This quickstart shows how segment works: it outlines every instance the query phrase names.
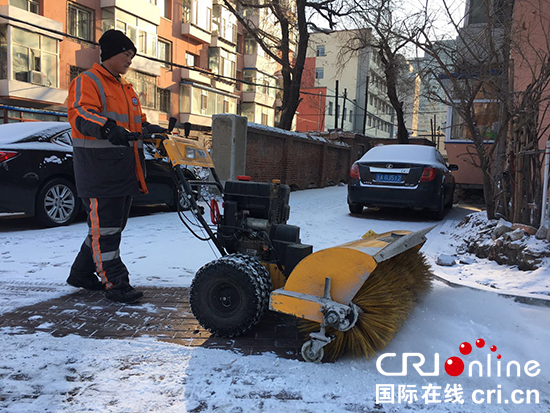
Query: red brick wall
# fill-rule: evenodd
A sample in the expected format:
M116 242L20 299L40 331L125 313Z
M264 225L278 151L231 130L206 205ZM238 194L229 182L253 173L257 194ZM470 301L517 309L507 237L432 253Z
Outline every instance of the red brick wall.
M268 182L274 179L280 179L282 183L289 185L296 189L323 187L347 181L351 160L352 148L346 144L336 144L327 140L310 138L302 134L287 132L280 132L276 129L259 127L249 124L247 139L246 172L254 181Z

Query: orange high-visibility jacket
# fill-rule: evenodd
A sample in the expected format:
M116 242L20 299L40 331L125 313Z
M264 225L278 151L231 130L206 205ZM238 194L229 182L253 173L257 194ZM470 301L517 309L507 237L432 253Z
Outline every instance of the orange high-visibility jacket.
M131 142L129 147L114 145L103 136L101 129L109 119L132 132L142 132L142 123L146 121L138 97L131 84L121 77L117 80L109 71L96 62L92 68L78 76L70 85L68 103L68 116L72 129L75 180L79 197L86 198L112 197L134 195L147 192L144 176L145 167L143 153L143 145L141 141Z

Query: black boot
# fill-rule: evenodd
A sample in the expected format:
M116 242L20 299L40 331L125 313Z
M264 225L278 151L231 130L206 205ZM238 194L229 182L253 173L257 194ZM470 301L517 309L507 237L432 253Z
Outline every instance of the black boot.
M138 301L142 296L143 298L143 293L137 290L130 286L128 286L122 289L111 289L106 291L105 297L112 301L124 303L134 303Z
M88 274L78 273L74 271L71 271L69 276L66 281L70 285L74 287L81 288L92 291L101 291L105 290L105 286L99 281L97 277L94 273Z

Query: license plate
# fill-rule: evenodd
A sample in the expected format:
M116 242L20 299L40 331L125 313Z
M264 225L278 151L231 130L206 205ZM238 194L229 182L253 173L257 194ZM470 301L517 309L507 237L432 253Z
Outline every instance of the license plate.
M392 183L398 182L402 182L402 175L400 174L388 174L376 173L375 176L375 181L380 182L394 182Z

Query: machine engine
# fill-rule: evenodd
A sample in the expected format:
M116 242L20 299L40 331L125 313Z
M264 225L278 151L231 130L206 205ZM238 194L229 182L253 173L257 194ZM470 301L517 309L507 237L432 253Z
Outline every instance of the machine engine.
M226 181L224 195L224 214L218 226L218 238L229 253L241 253L255 257L261 261L280 263L288 274L306 255L312 254L312 245L301 244L299 227L285 224L289 217L290 208L289 203L290 187L277 182L269 183L242 181Z

